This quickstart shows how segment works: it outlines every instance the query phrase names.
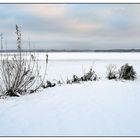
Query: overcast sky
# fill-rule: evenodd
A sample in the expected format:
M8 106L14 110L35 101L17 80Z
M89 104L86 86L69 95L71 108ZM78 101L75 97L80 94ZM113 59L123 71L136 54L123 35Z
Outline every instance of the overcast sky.
M132 49L136 48L140 49L140 4L0 4L0 30L4 35L3 43L5 44L5 40L7 40L9 49L16 49L15 41L16 43L15 25L18 24L21 30L22 34L22 48L28 48L29 37L31 41L31 48L40 49L81 49L118 49Z

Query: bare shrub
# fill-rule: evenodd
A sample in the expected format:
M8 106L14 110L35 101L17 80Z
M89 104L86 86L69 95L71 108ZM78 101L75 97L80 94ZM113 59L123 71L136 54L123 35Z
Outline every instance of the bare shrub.
M56 83L53 83L49 81L45 82L47 83L42 84L42 86L43 88L54 87L56 86Z
M78 76L74 75L73 76L72 80L69 80L67 77L67 82L65 83L69 84L76 83L80 83L82 81L96 81L98 78L97 74L95 72L91 67L89 71L90 72L85 73L80 79Z
M80 78L77 77L79 76L73 75L72 82L73 83L80 83Z
M28 54L29 56L28 61L26 58L23 54L22 52L21 41L21 33L18 26L16 25L17 44L17 49L18 51L19 52L15 53L13 57L9 57L8 53L7 52L7 56L1 57L0 66L0 83L1 81L0 92L5 96L18 96L29 93L32 93L36 91L40 88L44 81L47 70L48 56L46 56L46 61L45 72L43 76L41 75L38 67L38 62L36 56L32 54Z
M89 71L89 72L85 74L83 74L85 75L81 77L81 80L84 81L96 81L98 78L96 73L95 72L91 67Z
M67 76L67 80L66 83L68 84L72 84L72 80L69 80Z
M117 67L115 64L109 64L111 65L107 66L107 77L109 80L113 79L117 79L118 78L118 74Z
M136 79L136 72L134 70L133 66L129 66L128 64L125 64L120 68L119 73L119 78L122 79L128 80L132 80Z

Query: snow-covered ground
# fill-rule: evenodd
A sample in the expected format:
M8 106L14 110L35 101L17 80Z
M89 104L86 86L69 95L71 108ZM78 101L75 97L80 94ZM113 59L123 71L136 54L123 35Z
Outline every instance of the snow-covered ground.
M79 84L66 85L66 84L52 88L45 89L31 95L26 95L18 98L14 97L0 100L0 136L140 136L140 110L139 112L140 104L140 53L76 53L54 53L49 53L49 59L47 76L46 78L52 81L62 79L65 81L67 78L71 79L73 74L80 76L85 72L86 72L90 69L91 65L100 78L100 81L86 82ZM138 78L134 81L118 81L110 80L112 81L106 79L106 67L110 64L117 64L118 68L125 63L128 63L133 66L137 73ZM39 54L40 62L40 66L44 66L45 61L43 61L45 54Z

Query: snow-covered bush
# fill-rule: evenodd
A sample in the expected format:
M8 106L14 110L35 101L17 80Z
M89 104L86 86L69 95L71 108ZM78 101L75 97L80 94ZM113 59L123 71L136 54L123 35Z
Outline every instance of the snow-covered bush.
M72 82L73 83L80 83L80 80L82 79L78 78L78 76L74 75L73 75Z
M134 80L136 77L136 73L133 67L134 66L130 66L127 64L125 64L120 68L119 73L119 78L121 79L130 80Z
M72 84L72 80L69 80L68 77L66 83L68 84Z
M72 80L69 80L68 77L66 83L69 84L76 83L80 83L82 81L96 81L98 79L97 75L93 69L91 67L89 71L90 72L85 73L80 79L78 76L74 75L73 76Z
M89 71L89 72L85 74L83 74L85 75L81 77L81 80L84 81L96 81L98 77L97 76L97 75L93 69L91 67Z
M118 78L118 74L117 67L115 64L109 64L111 65L107 66L107 77L109 80L113 79L117 79Z
M18 26L16 25L17 44L17 48L18 52L14 54L13 58L9 57L8 53L6 53L6 56L2 56L2 52L1 51L0 69L0 92L1 96L18 96L29 93L32 93L38 90L41 86L45 78L46 73L47 69L48 56L46 56L46 63L45 72L43 76L43 78L40 74L38 66L38 61L36 60L36 56L32 54L29 54L29 59L27 60L28 59L24 56L23 55L21 44L21 33Z
M47 82L42 84L42 87L45 88L52 87L56 86L56 83L53 83L49 81L47 81Z

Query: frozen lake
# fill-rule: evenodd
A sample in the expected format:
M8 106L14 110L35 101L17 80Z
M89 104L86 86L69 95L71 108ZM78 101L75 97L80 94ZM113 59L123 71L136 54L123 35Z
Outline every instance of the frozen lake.
M136 71L140 71L140 53L48 53L49 58L48 69L48 78L51 79L56 79L54 78L60 79L60 77L64 78L65 80L67 77L69 78L74 74L81 76L83 73L89 71L90 68L93 67L97 74L104 79L106 76L106 67L110 64L115 64L120 68L123 64L128 63L131 65L133 65L136 70ZM46 59L45 58L46 53L40 53L39 55L39 59L42 60ZM42 62L39 63L43 63L43 60ZM139 72L138 75L139 77Z

